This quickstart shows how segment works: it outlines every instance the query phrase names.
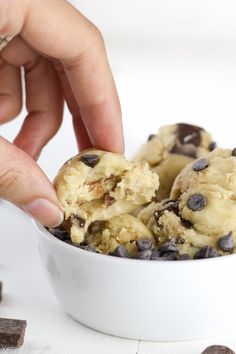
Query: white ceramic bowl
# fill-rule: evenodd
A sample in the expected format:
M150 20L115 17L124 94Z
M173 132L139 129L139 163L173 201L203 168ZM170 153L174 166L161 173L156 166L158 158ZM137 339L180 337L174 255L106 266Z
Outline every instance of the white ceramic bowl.
M42 226L37 223L36 230L42 262L46 270L52 287L56 296L64 310L74 318L87 326L112 335L135 339L162 341L176 341L189 340L212 336L225 332L235 327L236 311L235 301L236 297L236 254L212 259L185 261L149 261L117 258L93 253L76 248L57 239Z

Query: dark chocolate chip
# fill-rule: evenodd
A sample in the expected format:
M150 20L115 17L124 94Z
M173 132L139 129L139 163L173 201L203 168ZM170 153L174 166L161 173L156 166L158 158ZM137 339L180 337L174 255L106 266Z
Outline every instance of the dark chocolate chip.
M92 222L88 228L88 232L91 234L95 234L99 232L101 232L106 228L107 224L108 223L104 220L97 220L93 222Z
M87 245L82 247L80 247L87 251L96 253L97 252L95 246L91 245Z
M130 254L129 253L124 246L120 245L110 254L113 256L124 258L130 258Z
M103 200L107 207L111 205L116 202L116 199L115 198L110 196L109 192L105 193L103 196Z
M170 153L175 154L186 156L192 158L197 158L196 149L196 147L195 146L190 144L182 145L177 141L173 147L171 148Z
M156 248L152 251L151 260L161 260L161 252Z
M72 219L73 222L77 224L80 228L84 228L85 224L85 220L81 217L77 215L72 215L71 219Z
M192 257L188 254L187 253L180 255L178 258L178 260L190 260L191 258Z
M143 238L145 239L140 239L136 241L136 245L139 251L142 251L150 249L153 247L153 241L148 238Z
M62 230L64 229L56 228L52 228L51 230L50 228L50 233L60 240L63 241L67 240L68 238L69 240L69 235L68 231Z
M210 246L205 246L200 249L200 250L195 253L194 259L201 259L210 258L219 257L220 255L220 253L214 248Z
M200 354L235 354L235 352L229 348L225 346L219 345L212 345L208 347Z
M24 340L25 331L27 324L26 320L10 319L4 318L0 318L0 348L17 348L21 346L23 344Z
M232 233L231 231L228 235L223 236L219 238L218 242L218 246L221 250L225 252L229 252L233 251L235 245Z
M175 239L171 239L171 240L166 241L164 244L159 247L158 248L158 252L159 250L161 257L164 253L171 252L178 252L178 247L176 243L176 240Z
M199 147L201 143L201 132L204 131L202 128L197 126L184 123L181 123L177 124L177 131L176 129L177 138L180 142L182 144L192 144L197 147Z
M164 253L161 257L161 260L168 261L177 260L178 258L178 252L168 252Z
M94 167L99 161L99 156L95 154L88 154L86 155L82 155L80 159L82 163L83 162L86 165L92 168L94 168Z
M151 249L148 249L138 252L137 256L135 257L136 259L149 260L151 259L152 253Z
M205 169L209 166L209 163L207 159L206 158L202 158L200 159L195 162L194 163L192 167L193 170L197 172Z
M188 220L181 217L180 218L181 222L184 227L188 228L192 228L193 224Z
M148 141L152 140L155 136L156 138L156 135L154 134L150 134L148 138Z
M187 203L189 209L191 209L193 211L200 211L206 206L207 202L207 201L204 195L200 194L194 194L190 196Z
M236 149L235 147L232 151L232 156L236 157Z
M212 151L215 150L217 146L216 142L211 142L213 143L210 143L208 149L210 150L208 151Z

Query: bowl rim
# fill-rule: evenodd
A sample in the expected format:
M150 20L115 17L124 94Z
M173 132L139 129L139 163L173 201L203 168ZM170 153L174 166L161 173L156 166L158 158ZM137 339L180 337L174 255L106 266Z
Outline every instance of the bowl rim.
M179 260L175 261L171 261L157 260L159 261L151 260L146 261L138 259L130 258L122 258L109 255L86 251L78 247L74 247L71 245L58 239L47 230L45 226L44 226L36 220L32 219L32 223L39 234L43 236L46 240L58 247L62 249L66 249L71 252L85 255L91 257L100 261L102 260L106 261L122 263L123 264L127 262L130 264L141 264L144 266L156 264L160 266L171 267L176 267L182 266L190 262L191 266L198 266L210 263L213 264L213 262L226 262L231 261L234 257L236 260L236 253L223 256L204 259Z

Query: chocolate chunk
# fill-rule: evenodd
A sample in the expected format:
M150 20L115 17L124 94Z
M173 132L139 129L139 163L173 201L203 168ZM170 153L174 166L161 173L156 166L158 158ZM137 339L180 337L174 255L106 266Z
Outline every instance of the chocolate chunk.
M158 250L159 251L161 256L165 253L170 252L178 252L178 247L176 243L176 240L174 239L170 239L172 240L169 240L159 247Z
M235 147L232 151L232 156L236 157L236 149Z
M139 251L144 251L152 248L153 244L152 240L151 240L148 238L143 238L145 239L140 239L136 241L136 245Z
M190 260L191 258L189 254L186 253L181 255L178 257L178 260Z
M150 134L148 138L148 141L152 140L155 136L156 138L156 135L154 134Z
M228 235L223 236L219 238L218 242L218 246L221 250L225 252L229 252L233 251L234 247L235 246L233 236L231 231Z
M161 260L161 252L156 248L152 251L151 260Z
M219 345L212 345L208 347L200 354L235 354L235 352L229 348L225 346Z
M204 131L201 127L196 126L184 123L181 123L177 124L177 131L176 129L177 138L180 142L182 144L192 144L197 147L199 147L201 143L201 132Z
M63 241L67 240L68 238L69 240L69 235L68 231L58 228L52 228L51 230L50 228L50 233L60 240Z
M82 248L87 251L96 253L97 252L95 246L91 245L85 245L87 246L83 246Z
M196 149L196 147L195 146L190 144L182 145L177 141L173 147L171 148L170 153L174 154L183 155L192 158L197 158Z
M189 209L191 209L193 211L200 211L206 206L207 202L206 198L201 194L194 194L190 196L187 203Z
M110 254L113 256L124 258L130 258L130 254L129 253L124 246L120 245Z
M194 163L192 167L193 170L197 172L205 169L209 166L209 163L207 159L206 158L202 158L200 159L195 162Z
M84 228L85 224L85 220L81 217L77 215L72 215L71 218L73 223L77 224L80 228Z
M92 168L94 168L94 167L99 161L99 156L95 154L87 154L89 155L85 155L81 156L80 160L86 165Z
M2 300L2 292L3 284L0 280L0 303Z
M104 220L97 220L93 222L92 222L88 228L88 232L91 234L95 234L99 232L102 232L107 226L107 222Z
M181 222L184 227L188 228L192 228L193 224L188 220L181 217L180 218Z
M217 146L216 142L211 142L213 143L210 143L208 149L210 150L208 151L212 151L215 150Z
M177 260L178 258L178 252L168 252L164 253L161 257L161 260L168 261Z
M137 256L135 257L136 259L149 260L151 259L152 253L151 249L145 249L145 250L138 252Z
M0 318L0 348L17 348L21 346L23 344L26 326L27 326L27 322L23 320L14 319Z
M200 249L200 250L195 253L194 259L201 259L210 258L219 257L220 255L220 253L214 248L210 246L205 246Z
M108 192L104 194L103 197L103 201L106 205L107 207L111 205L116 202L116 199L115 198L110 196L109 192Z

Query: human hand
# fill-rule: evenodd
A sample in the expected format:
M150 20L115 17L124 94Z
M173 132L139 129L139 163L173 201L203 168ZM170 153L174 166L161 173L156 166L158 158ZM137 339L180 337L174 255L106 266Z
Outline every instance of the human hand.
M72 115L74 128L78 143L81 150L93 146L112 151L123 152L123 138L120 107L118 98L107 58L103 40L98 29L65 0L0 0L0 35L16 36L0 54L0 123L5 123L17 116L21 109L22 101L20 68L24 67L26 96L26 106L28 113L22 127L13 144L8 143L5 139L0 138L0 196L11 201L22 208L47 226L54 226L62 221L62 216L54 189L44 174L33 160L37 158L45 144L54 136L61 124L63 108L63 100L65 99Z

